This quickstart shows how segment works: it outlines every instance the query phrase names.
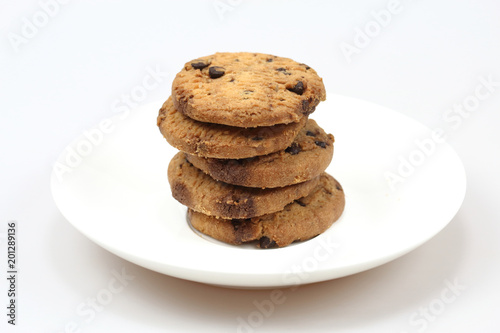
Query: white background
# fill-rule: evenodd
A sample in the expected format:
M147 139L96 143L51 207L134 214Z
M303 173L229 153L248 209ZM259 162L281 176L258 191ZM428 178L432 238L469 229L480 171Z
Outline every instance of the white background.
M143 269L105 251L77 232L60 214L51 197L49 182L53 164L66 145L96 123L124 110L123 96L137 90L150 70L160 70L159 82L137 104L168 98L171 81L187 60L219 51L247 51L269 53L292 58L312 66L323 77L328 93L345 95L371 101L399 111L432 128L445 128L448 141L461 157L467 171L467 194L462 207L448 227L420 248L388 264L354 276L283 291L286 298L253 332L499 332L500 324L499 211L498 207L500 122L500 3L496 1L395 0L396 12L380 26L374 16L392 5L390 1L111 1L70 1L66 4L43 6L50 1L0 1L0 195L1 269L6 272L5 235L8 220L17 220L19 231L18 326L6 325L7 282L0 278L0 331L14 332L236 332L239 318L247 318L257 311L256 305L270 299L271 290L232 290L180 280ZM93 315L77 311L110 286L114 273L124 270L135 278ZM490 94L468 113L453 122L443 118L454 105L472 101L481 77L494 82ZM443 302L443 295L451 296L448 283L460 284L453 301ZM349 44L358 49L348 57L340 48ZM369 40L360 38L360 29L371 28ZM32 23L40 25L36 31L25 27ZM45 7L53 16L42 14Z

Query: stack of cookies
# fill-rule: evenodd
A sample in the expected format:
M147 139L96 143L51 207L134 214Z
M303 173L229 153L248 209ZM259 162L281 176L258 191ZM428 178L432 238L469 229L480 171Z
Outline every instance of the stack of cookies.
M295 241L303 241L316 236L328 229L341 215L344 207L344 195L341 185L324 171L332 160L334 138L308 117L326 96L322 80L312 68L291 59L256 53L217 53L188 62L173 80L172 93L160 110L157 122L161 132L170 144L181 151L173 157L168 168L168 176L173 197L188 208L188 220L196 230L226 243L240 244L254 241L261 248L284 247Z

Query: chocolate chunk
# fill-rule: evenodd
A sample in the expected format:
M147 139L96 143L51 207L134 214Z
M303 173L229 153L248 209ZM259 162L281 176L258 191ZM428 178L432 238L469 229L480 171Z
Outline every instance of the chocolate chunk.
M314 112L316 106L318 102L317 100L313 100L313 99L311 96L309 99L305 100L302 101L302 108L303 112L301 112L305 115L308 115ZM314 103L314 104L311 103L315 102Z
M192 62L191 64L194 69L198 69L200 70L208 66L209 66L209 64L205 62L201 61L194 61L196 62Z
M306 135L309 136L315 137L316 135L316 134L310 131L308 131L307 130Z
M293 142L292 145L285 149L285 152L292 154L290 155L295 155L299 153L301 150L301 148L297 143Z
M272 242L268 237L264 236L260 238L259 243L260 247L263 248L270 248L277 247L277 245L275 241L273 240Z
M265 62L273 62L273 58L269 58L265 60L267 61Z
M295 203L299 204L300 206L304 207L307 205L299 200L295 200Z
M322 148L326 148L326 143L322 141L315 141L315 144L320 147Z
M295 93L299 95L301 95L303 94L305 89L304 85L302 81L298 81L296 85L295 86L291 88L286 88L290 91Z
M291 73L287 72L287 69L285 68L279 67L281 68L277 68L276 71L281 72L286 75L291 75Z
M214 79L222 77L225 73L225 69L223 67L217 66L211 66L213 67L209 67L209 74L210 78Z
M307 65L303 63L301 65L305 66L305 69L308 70L311 68Z
M251 139L255 141L259 141L263 140L263 137L257 136L255 137L254 137Z

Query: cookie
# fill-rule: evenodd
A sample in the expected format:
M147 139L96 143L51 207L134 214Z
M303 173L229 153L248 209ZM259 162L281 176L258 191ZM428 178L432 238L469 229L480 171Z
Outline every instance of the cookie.
M297 122L314 111L319 102L325 100L326 94L322 79L317 74L311 67L286 58L266 54L241 52L243 53L218 53L193 60L185 64L184 68L176 75L172 85L172 96L175 107L182 113L191 118L199 121L239 127L250 127L267 126Z
M163 105L157 118L157 123L162 134L171 145L180 150L190 154L196 154L204 157L241 159L270 153L284 149L290 145L299 131L303 128L308 119L304 118L295 123L248 129L223 125L205 123L193 120L176 111L170 97Z
M288 148L271 154L244 159L223 159L205 158L194 155L186 154L187 160L213 178L231 184L249 187L270 188L281 187L303 182L319 176L328 166L332 159L334 138L332 134L326 134L322 128L313 120L309 119L306 125L300 132Z
M281 210L289 203L306 195L319 183L319 177L302 183L285 187L272 189L247 188L228 184L215 180L194 166L185 159L184 153L180 152L173 157L168 168L168 177L173 197L181 203L196 211L209 215L228 219L237 218L250 218Z
M307 196L288 204L282 211L248 219L235 219L229 220L219 219L188 209L188 217L192 226L197 230L218 240L235 245L253 241L257 241L257 246L263 248L284 247L295 241L303 241L314 237L326 231L342 214L345 204L344 192L340 184L330 175L323 173L320 177L320 181L316 188Z

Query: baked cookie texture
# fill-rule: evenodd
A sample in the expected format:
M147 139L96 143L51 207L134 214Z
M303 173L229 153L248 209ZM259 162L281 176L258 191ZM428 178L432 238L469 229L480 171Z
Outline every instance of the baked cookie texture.
M221 124L238 127L251 127L268 126L298 122L313 112L318 104L326 98L326 92L322 80L312 68L290 59L266 54L241 52L242 53L218 53L193 60L185 64L183 69L176 75L172 85L172 97L175 108L188 117L203 122Z
M307 116L294 123L254 128L244 128L200 122L192 119L177 111L174 106L170 96L160 109L157 119L157 125L169 144L182 151L204 157L227 159L239 159L263 155L282 150L289 146L306 123Z
M172 159L168 167L168 178L173 198L188 207L188 218L193 228L209 236L230 244L256 243L259 248L284 247L296 241L305 241L322 233L338 220L344 210L345 198L342 185L325 171L332 159L334 148L334 136L325 132L314 120L307 118L326 97L323 81L311 67L286 58L265 54L241 52L237 53L218 53L187 62L172 82L172 94L162 106L157 117L157 125L169 144L180 150Z
M181 203L196 211L208 215L228 219L250 218L282 210L287 204L295 200L308 195L319 182L319 177L299 184L279 188L269 189L249 188L228 184L215 180L188 162L184 154L180 152L173 157L168 168L168 177L173 197Z
M186 154L187 160L195 166L217 180L239 186L263 188L273 188L286 186L303 182L319 176L328 166L332 160L334 147L334 136L326 133L314 120L309 119L290 145L285 149L271 154L242 159L225 159L205 158L201 156Z
M345 197L341 185L330 174L324 173L320 177L319 183L310 194L287 205L280 211L262 216L246 219L220 219L197 212L191 209L188 210L188 217L192 226L197 230L218 240L235 245L255 241L259 247L264 248L284 247L296 241L302 241L310 239L326 231L342 214L345 204Z

